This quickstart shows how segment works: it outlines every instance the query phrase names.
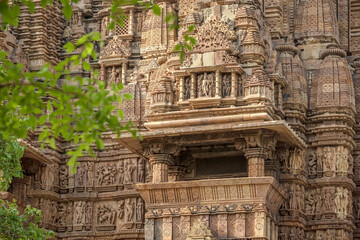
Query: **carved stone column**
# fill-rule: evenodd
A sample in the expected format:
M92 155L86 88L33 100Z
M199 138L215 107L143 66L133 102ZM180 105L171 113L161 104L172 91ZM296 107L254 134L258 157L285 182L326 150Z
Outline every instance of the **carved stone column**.
M215 88L216 86L215 93L215 97L220 97L221 87L221 79L220 72L218 69L216 72L216 76L215 80L216 78L215 85L216 85Z
M170 166L169 169L168 176L168 180L169 182L182 181L184 178L186 172L186 168L181 166Z
M169 166L173 159L171 155L165 154L156 154L151 156L150 157L150 163L152 164L153 178L153 183L166 182L168 182L168 172Z
M184 101L184 77L180 77L180 82L179 97L179 101Z
M236 72L232 72L231 75L231 97L234 98L236 97L236 88L237 76Z
M196 76L193 72L191 75L191 87L190 98L193 99L196 97Z
M263 148L260 147L256 148L248 148L244 150L245 154L246 159L247 157L248 163L248 177L261 177L265 176L265 159L267 155L267 151Z
M121 80L122 80L122 84L125 85L126 83L126 77L127 65L128 64L124 63L122 65L122 72L121 70L122 75Z
M173 164L175 161L172 155L174 155L177 149L175 145L172 145L164 143L154 143L148 146L146 155L148 155L149 159L150 164L151 162L152 168L152 182L155 183L164 182L168 182L168 179L169 165Z

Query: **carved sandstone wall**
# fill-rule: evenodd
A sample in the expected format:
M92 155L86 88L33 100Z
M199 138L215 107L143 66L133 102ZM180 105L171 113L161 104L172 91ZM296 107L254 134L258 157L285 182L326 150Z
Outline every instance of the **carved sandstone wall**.
M91 62L93 69L100 69L100 78L108 87L111 82L124 84L124 91L134 94L134 98L118 107L124 110L124 121L132 120L138 127L145 140L135 140L124 133L119 140L110 133L105 134L106 150L96 152L96 157L85 156L79 159L80 164L74 176L66 165L67 159L65 151L74 147L72 142L57 141L58 151L47 149L40 151L36 131L23 143L28 146L22 162L26 177L14 181L9 191L14 197L43 210L44 227L54 230L58 239L143 239L150 240L237 239L286 240L291 239L328 240L360 239L360 144L359 140L360 70L360 2L356 0L345 1L325 0L236 0L216 1L194 0L164 0L156 1L163 11L160 17L140 6L124 6L124 25L108 31L110 5L107 1L85 0L74 6L74 15L69 23L62 18L59 3L32 16L23 8L18 27L0 33L0 47L10 53L9 57L15 62L21 62L30 70L36 70L46 61L55 64L67 55L61 48L66 41L76 41L83 33L99 30L106 45L98 48L99 60ZM173 49L191 24L196 28L191 34L197 41L196 48L187 52L183 63ZM178 16L179 29L170 30L165 20L167 14L174 14ZM91 76L92 72L84 72L79 66L71 69L73 76Z

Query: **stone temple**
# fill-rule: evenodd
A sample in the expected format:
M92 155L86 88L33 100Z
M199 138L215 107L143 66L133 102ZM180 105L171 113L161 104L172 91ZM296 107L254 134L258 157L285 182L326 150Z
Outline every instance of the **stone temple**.
M84 34L93 31L101 32L105 45L97 48L100 60L91 62L93 69L99 69L102 81L124 83L124 92L133 94L134 99L119 106L124 112L124 122L130 120L137 125L143 137L143 142L124 133L119 139L110 133L104 134L106 149L96 152L96 157L82 156L76 174L72 175L66 164L68 157L65 152L75 146L58 138L56 152L50 148L40 150L37 138L40 132L33 132L23 144L27 146L22 162L25 178L15 180L4 198L17 198L23 204L31 204L43 211L43 226L56 232L56 239L71 240L114 239L179 240L242 239L271 240L339 240L360 239L360 0L162 0L156 1L163 11L160 17L141 6L123 6L123 26L116 25L114 30L108 31L110 2L98 0L81 0L74 8L73 18L68 22L62 16L60 4L55 1L54 6L42 9L39 2L35 14L30 14L26 8L22 8L19 26L0 33L0 48L9 52L13 62L21 62L31 71L38 70L46 61L55 64L68 55L61 47L68 41L75 41ZM190 25L195 25L195 31L190 34L198 41L193 50L187 51L183 63L173 48L183 37ZM167 14L176 14L179 20L180 29L170 29L165 20ZM73 76L90 77L91 73L75 67L71 69Z

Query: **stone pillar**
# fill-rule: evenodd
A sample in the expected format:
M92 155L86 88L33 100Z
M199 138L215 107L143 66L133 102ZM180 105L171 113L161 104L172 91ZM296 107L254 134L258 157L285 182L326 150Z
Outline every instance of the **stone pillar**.
M193 99L196 97L196 91L195 93L196 85L196 76L193 72L191 75L191 89L190 98Z
M168 180L169 182L182 181L184 179L186 168L185 168L181 166L171 166L169 167L168 176Z
M245 154L246 159L247 157L248 163L248 177L261 177L265 176L265 159L267 155L267 151L263 148L260 147L256 148L248 148L244 150Z
M104 65L101 65L100 76L101 81L105 81L106 75L106 69Z
M220 72L218 69L216 72L216 77L215 88L216 86L215 93L215 97L221 97L220 91L221 89L220 90L221 86L221 81Z
M128 33L129 35L133 35L134 33L133 29L134 27L133 28L134 24L134 10L130 10L129 17L129 26Z
M179 99L180 103L182 101L184 101L184 77L180 77L180 84L179 95Z
M122 84L125 85L126 83L126 77L127 65L126 63L122 63L122 72L121 70L122 75L121 80L122 80Z
M237 76L236 72L232 72L231 75L231 97L234 98L236 97L236 88Z
M168 182L168 176L169 166L172 161L173 160L171 155L167 154L155 154L150 156L150 162L152 165L153 183L166 182Z

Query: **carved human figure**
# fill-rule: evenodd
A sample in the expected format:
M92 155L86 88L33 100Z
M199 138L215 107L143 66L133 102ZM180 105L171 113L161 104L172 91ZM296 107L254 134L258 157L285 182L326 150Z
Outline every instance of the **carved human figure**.
M305 210L306 214L315 214L315 202L313 194L313 191L311 190L307 192L305 200Z
M280 165L280 169L282 173L288 173L289 169L289 158L287 152L284 151L280 153L279 156Z
M107 34L107 33L108 17L103 17L102 21L101 22L101 33L103 38L105 38Z
M222 89L223 97L230 96L231 92L231 75L227 74L225 74L223 75L222 84Z
M144 213L144 203L142 199L140 198L139 198L137 203L136 210L136 218L137 222L141 222L143 221Z
M85 223L86 225L90 225L92 224L92 220L93 204L92 202L87 202L85 206Z
M40 175L40 182L43 186L43 190L44 188L46 183L46 179L47 173L46 175L47 171L47 167L46 164L42 164L44 165L41 165L40 170L41 168Z
M213 74L209 74L205 72L204 74L200 74L198 77L198 83L202 84L201 85L201 90L200 88L201 94L198 95L202 96L207 97L211 96L211 92L213 87L213 83L214 77L213 79Z
M341 187L336 187L335 198L334 196L335 209L335 213L336 213L338 218L342 218L343 213L342 212L342 204L343 192Z
M319 151L317 153L317 172L319 173L323 171L323 168L324 156L323 152Z
M65 203L62 202L58 204L57 214L58 212L57 219L57 224L60 226L66 226L66 219L67 209Z
M360 220L360 199L359 199L354 203L355 207L356 215L356 220Z
M186 100L190 98L191 94L191 78L189 77L185 77L184 82L184 99Z
M146 181L147 183L152 182L152 177L153 179L152 172L152 165L148 162L144 163L146 164Z
M55 225L57 217L57 202L53 201L50 204L49 214L50 218L50 223L54 225Z
M130 159L126 160L125 159L124 169L125 167L124 182L124 183L129 184L129 183L133 183L133 173L135 169L135 167L134 162Z
M85 202L81 201L77 201L79 202L75 202L74 206L75 212L75 223L76 225L80 225L84 224L84 220L85 206Z
M103 206L98 206L98 213L97 217L98 221L98 224L103 225L111 225L115 224L116 219L115 214L116 214L115 209L114 211L110 205L101 205Z
M63 187L67 187L68 185L68 166L65 165L61 165L59 170L60 180L60 186Z
M144 161L143 159L139 159L138 166L138 182L142 183L145 182L145 172Z
M75 178L77 183L77 186L84 186L85 170L83 166L83 164L79 165L81 166L78 166Z
M331 190L326 190L324 196L324 206L326 211L332 211L333 199L333 194L329 191Z
M308 173L309 175L313 175L317 173L316 171L317 167L317 156L315 152L311 152L313 153L310 153L309 157L308 166Z
M116 83L116 79L117 75L115 67L112 67L112 69L109 81L111 83Z
M127 200L126 198L125 205L125 218L127 222L133 222L133 218L134 212L135 204L129 197Z
M93 180L94 182L93 178L94 172L93 173L94 169L94 162L88 162L87 165L86 169L87 171L87 181L88 187L93 187Z
M118 203L117 213L117 217L122 220L124 216L124 206L125 202L124 200L120 200Z
M68 205L66 213L66 224L72 226L73 224L73 202L69 202Z
M315 195L314 194L315 204L315 212L316 214L320 214L322 212L323 202L323 198L321 194L320 189L317 189L317 191Z
M110 185L115 184L117 170L116 165L115 163L107 163L107 164L99 166L97 170L98 176L98 185L102 186L103 185Z
M302 210L302 193L299 185L296 185L295 192L294 191L296 202L296 209L298 210Z

